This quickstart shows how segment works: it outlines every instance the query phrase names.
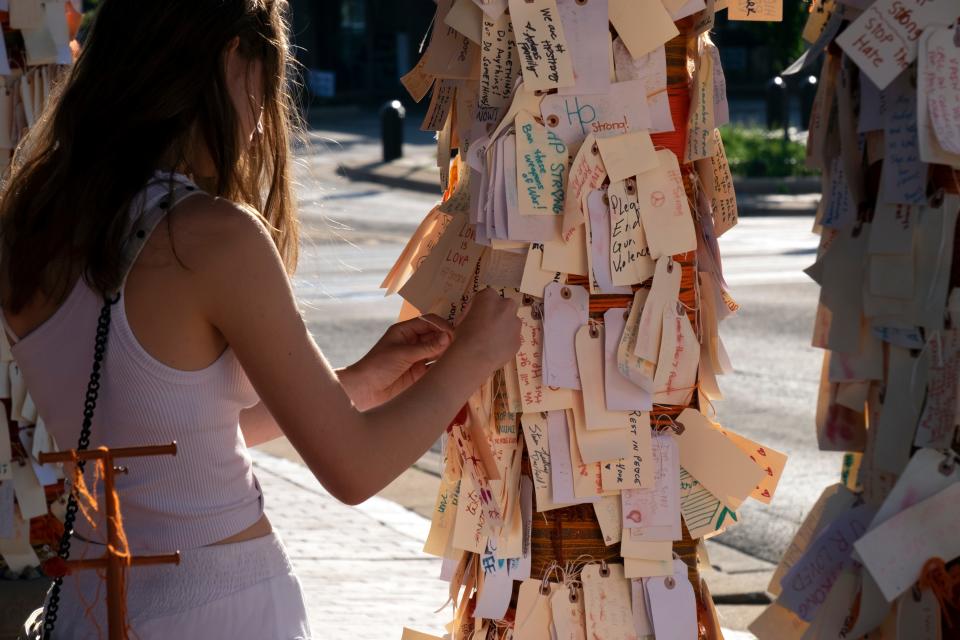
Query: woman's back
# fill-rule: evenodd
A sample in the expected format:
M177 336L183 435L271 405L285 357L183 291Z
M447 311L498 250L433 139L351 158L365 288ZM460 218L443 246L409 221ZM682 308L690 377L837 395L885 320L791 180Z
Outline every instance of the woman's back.
M147 299L157 282L157 275L144 276L152 283L132 283L133 307L125 287L113 309L100 394L92 428L90 446L126 447L179 442L176 457L147 457L124 462L130 472L117 478L128 537L133 550L167 551L199 547L223 540L256 523L262 514L262 499L239 428L239 412L257 403L257 396L231 349L227 348L205 368L187 371L166 365L146 350L131 327L127 311L142 316L165 305L177 305L176 299ZM73 448L79 435L84 394L93 359L95 329L102 299L81 277L57 312L11 347L41 417L61 448ZM184 177L158 174L133 207L128 262L133 263L143 246L153 240L152 227L162 225L156 235L163 236L165 213L181 200L201 193ZM78 523L78 534L95 542L103 538L82 521ZM153 342L164 333L155 326L148 326ZM157 271L141 264L143 257L136 261L137 270Z

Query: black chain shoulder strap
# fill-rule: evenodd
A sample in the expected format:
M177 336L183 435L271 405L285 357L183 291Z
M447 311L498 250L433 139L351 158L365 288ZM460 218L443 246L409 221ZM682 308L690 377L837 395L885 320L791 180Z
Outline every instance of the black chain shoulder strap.
M99 315L96 332L93 363L84 402L82 428L77 447L77 451L87 450L89 446L92 421L98 398L100 388L101 372L106 351L111 319L112 307L121 299L118 292L114 297L106 299ZM43 640L50 640L56 623L63 577L57 577L50 589L44 613L43 632ZM78 505L75 494L71 488L64 520L64 531L59 544L58 557L65 561L69 558L73 529L78 509ZM82 473L85 466L85 460L78 460L76 464Z

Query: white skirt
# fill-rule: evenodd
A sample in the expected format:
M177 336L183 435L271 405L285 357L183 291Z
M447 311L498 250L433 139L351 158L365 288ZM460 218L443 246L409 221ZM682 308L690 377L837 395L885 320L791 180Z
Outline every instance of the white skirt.
M142 640L219 640L309 640L311 636L300 583L294 573L281 541L274 533L260 538L233 544L217 545L182 551L180 565L132 567L127 571L127 603L130 637ZM81 571L64 579L54 637L59 640L87 640L107 637L105 584L93 571ZM103 546L73 539L71 558L97 557L103 554Z

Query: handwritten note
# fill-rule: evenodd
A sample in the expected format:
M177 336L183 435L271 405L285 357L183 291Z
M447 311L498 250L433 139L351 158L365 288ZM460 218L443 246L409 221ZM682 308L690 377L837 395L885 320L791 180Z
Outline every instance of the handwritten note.
M653 467L654 471L653 487L645 489L627 489L622 492L623 524L624 528L641 530L642 540L674 540L680 538L680 468L678 446L670 435L660 435L652 438Z
M689 404L696 386L700 352L700 345L686 312L678 305L668 305L663 310L662 334L658 362L654 379L653 403L667 405L685 405Z
M420 127L421 131L441 131L447 122L453 106L458 83L452 80L440 80L435 83L427 113Z
M504 114L512 96L516 79L520 73L520 68L512 22L506 13L495 19L485 16L483 20L481 32L481 61L477 110L477 120L488 124L490 128L494 127Z
M636 385L620 372L618 365L618 351L625 328L628 315L627 308L611 308L604 313L604 337L605 341L604 360L604 387L606 395L606 404L609 409L619 411L650 411L652 407L652 396L649 392Z
M609 177L611 181L621 181L641 173L657 169L660 163L649 134L645 131L632 131L614 136L598 138L597 144Z
M725 530L738 522L738 516L736 512L729 509L686 470L681 467L680 476L680 507L684 522L692 538L709 537Z
M600 187L607 175L594 135L589 134L573 160L565 193L563 228L563 240L568 246L576 240L574 235L578 227L585 223L585 217L582 207L582 198L590 191ZM585 255L585 235L580 246ZM570 273L576 273L574 270L566 269Z
M631 295L633 290L628 286L619 286L614 284L612 279L611 258L611 220L607 194L602 190L593 190L587 195L586 206L588 212L586 228L588 233L588 265L590 273L590 291L594 294L608 294Z
M533 312L531 306L521 306L518 312L521 322L521 346L516 357L521 402L525 413L567 408L572 405L573 400L569 390L563 389L551 389L544 385L542 373L543 330L541 320L533 318Z
M931 124L941 147L949 153L960 154L960 86L960 47L956 43L957 26L932 28L930 33L926 35L923 50L923 57L920 61L921 71L925 76L926 100Z
M960 330L948 329L943 331L932 333L928 341L929 353L932 354L927 386L927 394L913 446L947 450L951 445L957 425L957 413L958 385L960 385Z
M783 0L730 0L728 11L728 16L730 20L739 21L761 21L780 22L783 18Z
M434 21L435 27L432 34L430 43L424 57L424 72L437 78L454 79L466 79L472 77L479 53L479 47L468 38L446 23L446 19L456 0L439 0Z
M608 93L592 95L550 95L543 98L541 112L545 124L570 146L575 147L582 143L590 133L598 138L609 137L631 132L648 130L651 126L650 114L645 100L638 100L639 96L645 95L645 86L642 80L612 83Z
M509 0L509 5L523 77L524 85L528 91L552 89L571 86L575 83L572 58L572 54L569 49L555 0Z
M689 162L714 155L716 151L714 143L714 130L716 126L714 111L714 58L706 51L700 55L694 78L686 141L685 160Z
M659 167L655 170L639 174L636 178L637 196L641 212L641 217L649 246L651 258L656 259L662 256L671 256L695 250L697 246L696 234L678 161L676 157L671 151L664 149L657 151Z
M796 613L802 620L811 621L823 603L833 584L848 561L857 541L864 533L875 512L874 506L863 504L843 513L826 527L824 531L816 538L803 556L790 570L781 582L782 592L777 600L779 604ZM891 545L885 549L885 554L891 556L890 550L899 548Z
M589 295L586 289L580 286L555 283L549 283L544 290L544 314L543 323L545 336L543 353L544 379L548 386L575 389L581 389L581 380L579 376L575 340L578 330L587 323L589 307Z
M719 130L715 129L713 134L716 153L708 158L697 160L695 164L706 194L710 200L713 219L715 236L719 238L727 231L738 223L738 212L736 196L734 189L733 179Z
M928 166L920 158L917 118L917 90L911 83L910 72L901 75L882 92L884 108L884 156L881 178L880 201L887 203L922 205L926 203L926 189Z
M612 181L607 192L610 211L610 264L612 283L617 286L630 285L642 282L653 276L655 264L650 257L650 252L641 220L640 207L637 198L635 181L631 179L623 181Z
M422 312L426 312L438 306L446 306L460 300L470 282L483 250L482 246L475 242L475 230L466 218L462 217L453 224L447 225L437 243L399 292L401 296Z
M551 454L548 435L546 418L543 414L535 413L525 413L522 418L524 437L530 461L536 498L536 509L539 513L555 509L566 505L554 503L553 499Z
M563 215L565 185L569 162L567 146L555 133L537 122L530 113L523 111L518 114L516 119L517 141L517 176L519 200L519 213L523 215Z
M607 640L638 640L633 624L631 601L630 584L625 578L623 566L618 564L607 564L607 573L602 573L600 564L589 564L581 571L581 581L583 585L586 615L587 638L603 638Z
M557 640L587 640L585 624L585 607L582 589L571 584L566 590L558 589L550 598L553 625Z
M859 67L881 89L886 87L917 58L917 43L924 29L933 24L950 24L960 17L960 5L951 0L878 0L870 6L836 38L836 42Z
M786 454L756 442L735 432L721 428L721 432L731 440L757 464L763 470L765 475L751 494L751 497L769 505L773 497L787 461Z

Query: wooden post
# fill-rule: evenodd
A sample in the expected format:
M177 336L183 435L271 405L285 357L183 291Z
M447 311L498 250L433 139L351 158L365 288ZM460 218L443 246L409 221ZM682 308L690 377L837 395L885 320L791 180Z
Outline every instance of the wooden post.
M124 599L125 595L125 566L142 566L164 564L179 564L180 558L178 551L171 554L127 557L120 548L124 537L121 525L119 502L113 499L115 488L115 474L127 472L126 468L115 466L114 461L121 458L141 457L161 455L177 455L177 443L166 445L111 449L103 447L93 450L79 451L73 450L39 454L38 461L42 464L87 460L102 466L104 482L105 504L107 523L107 542L106 553L103 557L94 559L68 560L65 564L69 570L106 569L108 630L109 640L127 640Z

